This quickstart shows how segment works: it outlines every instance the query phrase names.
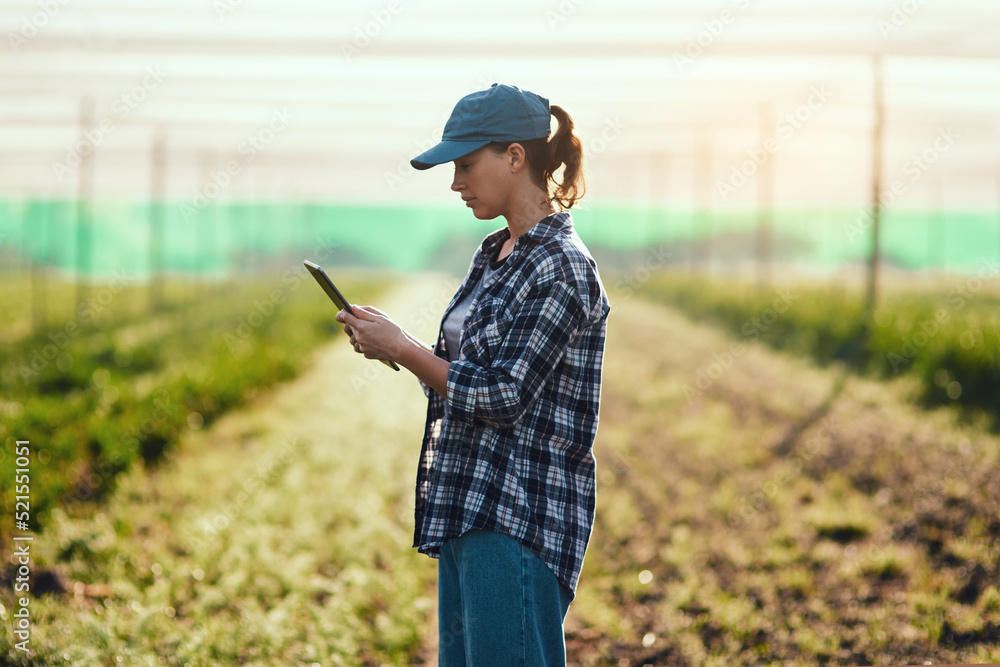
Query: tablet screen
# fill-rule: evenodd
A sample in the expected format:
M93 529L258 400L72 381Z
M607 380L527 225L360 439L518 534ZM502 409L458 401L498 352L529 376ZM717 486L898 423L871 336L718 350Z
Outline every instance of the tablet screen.
M303 263L336 306L341 310L346 310L354 316L354 312L349 303L325 272L320 266L308 260L304 260ZM394 362L386 360L379 360L383 363L397 371L401 370Z

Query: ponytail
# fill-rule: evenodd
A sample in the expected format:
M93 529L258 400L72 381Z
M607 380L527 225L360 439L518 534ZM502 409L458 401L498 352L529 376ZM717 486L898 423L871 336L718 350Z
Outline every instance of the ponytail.
M562 210L573 208L584 195L586 189L583 168L583 148L579 137L574 134L574 122L566 110L556 105L550 105L551 115L555 117L559 126L553 136L521 141L493 142L488 146L497 153L504 153L512 143L518 143L523 146L532 180L548 194L548 199ZM556 172L562 169L560 177L556 178Z
M558 120L558 129L548 141L548 163L544 171L543 178L551 194L550 198L563 210L572 208L584 196L586 188L583 171L583 149L581 141L574 133L574 123L567 111L558 105L550 105L551 114ZM554 173L564 166L561 177L557 180Z

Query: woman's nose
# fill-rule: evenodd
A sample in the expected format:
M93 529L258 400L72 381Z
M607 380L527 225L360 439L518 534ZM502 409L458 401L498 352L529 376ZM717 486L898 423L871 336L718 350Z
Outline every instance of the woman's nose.
M451 186L452 191L459 191L463 187L463 183L460 181L458 173L457 174L457 170L454 176Z

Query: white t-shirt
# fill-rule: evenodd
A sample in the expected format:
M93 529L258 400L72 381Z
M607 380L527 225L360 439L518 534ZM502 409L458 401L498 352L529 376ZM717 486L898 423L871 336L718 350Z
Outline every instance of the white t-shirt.
M481 291L485 281L490 280L495 273L502 267L506 257L498 263L492 261L488 263L479 281L463 299L457 303L444 321L442 325L446 346L449 355L448 360L453 361L459 358L461 336L465 319L473 303ZM445 400L445 417L448 413L448 404Z

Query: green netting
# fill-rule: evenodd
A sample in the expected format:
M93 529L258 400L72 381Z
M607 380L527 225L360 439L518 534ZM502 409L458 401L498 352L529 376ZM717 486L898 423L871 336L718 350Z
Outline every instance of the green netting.
M0 201L0 262L33 261L74 273L79 263L84 274L96 276L123 269L142 278L157 260L164 271L197 274L223 274L293 257L321 259L333 264L355 264L407 271L427 269L465 270L474 245L487 233L505 223L502 219L483 222L456 205L404 207L315 203L266 202L214 204L196 211L184 203L164 203L161 213L163 231L158 260L153 258L151 205L117 202L96 202L86 209L66 200ZM682 261L693 241L708 242L714 261L754 256L757 212L710 212L666 210L622 203L594 205L573 213L581 235L591 248L626 253L657 245L674 244L676 261ZM1000 254L1000 220L994 212L949 212L946 217L931 213L888 210L883 217L882 248L884 260L906 268L935 268L962 271L976 270L985 258ZM828 269L866 259L870 249L868 221L860 210L779 210L773 215L774 259Z

